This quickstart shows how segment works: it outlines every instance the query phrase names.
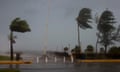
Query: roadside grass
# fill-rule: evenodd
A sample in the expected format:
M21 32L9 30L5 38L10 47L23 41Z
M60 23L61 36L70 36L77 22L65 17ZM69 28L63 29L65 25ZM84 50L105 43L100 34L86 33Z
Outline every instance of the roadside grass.
M21 72L19 70L15 69L0 69L0 72Z
M6 56L4 56L0 55L0 61L6 60L10 60L10 57Z
M20 70L14 69L2 69L1 67L0 72L20 72ZM0 61L9 60L10 60L10 57L8 56L4 56L0 55Z

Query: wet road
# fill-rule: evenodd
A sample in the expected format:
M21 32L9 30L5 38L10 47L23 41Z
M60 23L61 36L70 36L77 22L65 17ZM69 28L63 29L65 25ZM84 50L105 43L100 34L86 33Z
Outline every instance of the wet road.
M77 64L69 62L71 61L66 61L66 63L63 62L63 58L57 59L57 63L54 62L54 58L50 58L48 64L47 62L46 64L44 59L40 59L39 63L37 65L36 61L37 62L36 56L31 59L31 56L27 57L24 58L24 59L29 61L29 60L31 61L32 59L33 64L24 65L26 64L24 64L19 66L19 68L20 72L120 72L120 63L83 63ZM9 68L9 65L0 65L0 68ZM15 64L14 67L15 69Z
M120 72L120 63L88 63L74 64L69 63L63 64L65 63L59 63L55 64L54 62L54 64L48 63L49 64L42 63L41 64L37 64L25 65L20 65L20 68L19 68L21 72ZM9 66L4 65L0 65L0 68L5 68Z

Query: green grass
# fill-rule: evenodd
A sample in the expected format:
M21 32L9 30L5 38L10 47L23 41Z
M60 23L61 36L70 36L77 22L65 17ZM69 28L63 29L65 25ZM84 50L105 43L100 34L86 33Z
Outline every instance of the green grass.
M6 56L4 56L0 55L0 61L5 60L10 60L10 57Z
M21 72L19 70L15 69L0 69L0 72ZM6 56L4 56L0 55L0 61L9 60L10 60L10 57Z
M19 70L15 69L0 69L0 72L21 72Z

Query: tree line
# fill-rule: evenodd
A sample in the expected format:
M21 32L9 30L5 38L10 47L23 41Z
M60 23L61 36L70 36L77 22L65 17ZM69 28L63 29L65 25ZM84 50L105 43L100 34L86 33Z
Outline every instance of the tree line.
M80 41L81 43L80 38L80 28L85 30L87 29L91 29L93 28L91 24L92 24L93 20L95 22L97 26L96 25L97 30L96 34L97 38L96 45L96 53L97 51L97 45L99 44L104 47L105 51L104 50L104 54L107 54L107 48L112 45L113 45L117 42L120 42L120 25L118 25L116 19L115 21L115 17L113 13L113 12L108 9L104 10L101 14L100 16L96 15L93 17L96 19L93 19L91 12L92 10L89 8L82 8L79 13L77 19L76 17L78 32L78 47L77 47L80 52L81 52L81 47L80 43L81 45Z

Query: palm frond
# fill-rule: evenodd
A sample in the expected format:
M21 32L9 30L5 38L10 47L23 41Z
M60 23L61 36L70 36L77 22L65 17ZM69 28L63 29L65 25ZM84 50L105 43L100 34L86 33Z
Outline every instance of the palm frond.
M84 9L80 10L79 14L76 20L77 20L78 25L79 23L80 28L84 29L91 28L93 27L88 24L91 23L90 19L92 19L91 14L91 9L87 8L82 8Z

